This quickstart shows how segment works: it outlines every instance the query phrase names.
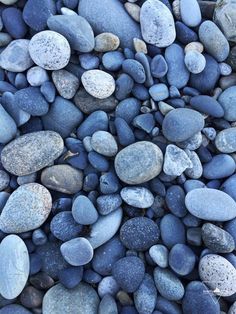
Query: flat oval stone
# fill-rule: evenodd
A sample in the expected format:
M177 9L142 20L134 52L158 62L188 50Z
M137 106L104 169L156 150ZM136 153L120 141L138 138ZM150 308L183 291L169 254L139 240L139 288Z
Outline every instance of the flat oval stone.
M86 91L91 95L96 98L103 99L107 98L112 95L115 90L115 81L111 75L103 71L99 70L90 70L85 72L84 72L81 78L82 83Z
M214 180L215 179L221 179L227 177L231 175L235 172L236 167L234 159L229 155L227 154L218 154L213 157L212 160L207 163L204 164L203 169L203 177Z
M164 135L169 141L176 142L180 142L184 141L188 139L203 129L204 125L204 119L202 115L196 111L191 109L183 108L179 108L169 112L165 117L162 126L162 130Z
M37 65L47 70L58 70L64 68L68 64L70 57L71 51L70 46L66 38L60 34L53 31L46 30L38 33L31 38L29 46L29 52L32 59Z
M11 173L17 176L21 176L33 173L44 168L45 167L50 164L61 155L64 147L63 141L61 137L58 133L51 131L40 131L38 132L34 132L23 135L14 140L4 147L1 154L1 161L4 168Z
M211 55L218 61L221 62L225 60L228 56L229 55L230 47L228 42L224 35L214 22L210 21L205 21L200 25L199 30L199 36L200 40L204 46L205 50Z
M20 233L25 232L36 229L42 225L45 221L49 215L51 210L52 204L52 199L50 194L48 190L43 186L37 183L28 183L30 184L25 184L17 188L10 196L7 202L2 211L0 218L0 228L3 232L8 233Z
M63 243L60 248L62 255L64 258L70 265L75 266L82 266L89 263L92 260L93 256L93 249L89 241L86 239L82 237L77 237L79 238L70 239L72 240Z
M93 50L95 44L94 35L93 31L90 25L84 17L77 15L56 15L52 16L47 20L47 24L49 29L61 34L67 39L72 49L84 53L89 52Z
M73 203L72 210L72 214L75 220L78 224L87 225L88 225L92 224L96 222L98 218L98 214L96 209L93 204L88 197L87 197L83 195L79 195L74 201Z
M105 32L109 32L114 34L119 37L122 47L127 47L133 49L133 38L141 38L141 35L139 26L130 16L126 11L122 3L118 0L102 0L104 1L96 0L81 0L79 4L79 14L85 18L89 22L93 29L96 34L99 34Z
M8 305L7 305L1 308L1 314L16 314L14 313L21 314L29 314L33 313L31 312L24 307L20 305L16 304L10 304Z
M218 118L220 118L224 116L224 111L222 107L218 101L214 98L207 95L199 95L191 98L190 103L191 107L196 110L203 113L208 114L213 117Z
M95 45L94 50L100 52L106 52L116 50L119 46L120 42L119 38L115 35L111 33L106 32L100 34L95 37Z
M232 153L236 151L236 140L235 142L236 134L236 127L231 127L233 128L225 129L223 130L218 133L215 140L215 144L218 150L223 153Z
M103 131L97 131L92 135L91 142L92 148L98 153L105 156L110 157L117 155L118 147L114 137L109 132Z
M73 313L76 308L76 314L97 314L97 310L100 302L99 298L95 290L89 285L81 282L78 286L73 289L67 289L60 284L58 284L49 289L45 295L43 301L43 314L69 314Z
M220 103L224 110L224 118L228 121L236 121L236 86L232 86L223 91L220 95L218 99L219 103Z
M196 257L192 249L191 248L184 244L176 244L176 245L172 247L169 253L169 265L172 270L177 274L181 276L184 276L189 274L193 271L196 261ZM184 255L184 260L183 258Z
M174 20L171 11L167 7L167 6L160 1L152 0L148 0L144 2L141 8L140 15L140 20L141 30L143 38L147 43L152 44L160 48L169 46L174 42L176 35Z
M5 237L2 241L0 245L0 253L1 257L0 262L0 274L1 278L0 285L0 292L2 296L6 299L13 299L17 297L22 291L26 284L29 274L30 267L29 264L29 257L27 248L25 244L21 238L15 235L10 235Z
M33 65L33 62L30 56L29 51L29 45L30 41L26 39L18 39L13 41L1 52L0 57L0 66L4 69L8 71L17 72L23 72L29 68Z
M213 290L216 295L221 296L230 296L236 293L236 270L232 264L228 260L223 257L219 255L213 254L209 254L201 258L199 264L199 274L202 281L212 290Z
M226 221L231 220L236 217L236 204L234 200L227 194L221 191L213 189L205 188L199 188L191 191L186 195L185 202L187 208L191 214L197 217L205 220L216 221Z
M143 183L152 179L160 173L162 169L163 159L163 155L161 151L158 146L150 142L145 141L141 141L130 145L125 148L119 152L116 156L115 161L115 169L118 176L123 182L130 184L138 184Z
M122 198L128 205L133 206L139 208L146 208L151 207L154 201L154 197L152 193L146 188L142 187L126 187L121 190L120 194Z
M79 170L72 167L68 165L60 164L61 165L57 165L49 167L45 169L44 170L41 175L41 181L44 185L50 189L64 193L68 194L72 194L76 193L81 190L83 183L83 173Z
M189 26L190 27L195 27L199 25L201 21L201 13L199 5L197 1L198 0L181 0L180 3L180 8L181 18L185 25Z
M7 143L14 138L17 132L17 127L15 122L13 119L3 107L4 106L0 105L0 142L1 144L5 144Z

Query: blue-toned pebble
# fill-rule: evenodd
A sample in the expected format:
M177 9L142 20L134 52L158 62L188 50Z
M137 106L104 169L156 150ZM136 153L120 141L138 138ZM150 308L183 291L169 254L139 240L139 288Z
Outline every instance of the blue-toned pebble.
M105 68L110 71L117 71L121 68L122 64L125 59L125 58L122 52L116 51L110 51L112 52L108 52L104 54L103 53L102 59L102 63Z
M50 103L54 102L56 94L56 89L53 83L49 81L45 82L41 85L40 90L43 95L48 102Z
M72 208L72 214L75 221L79 224L84 225L88 225L92 224L96 222L98 218L98 214L96 209L91 201L86 196L80 195L74 200Z
M169 248L173 247L174 245L179 243L184 244L186 240L185 237L185 228L181 220L175 216L171 214L166 214L161 220L160 227L161 237L164 244L165 245Z
M90 152L88 155L88 159L90 163L95 169L99 171L104 172L109 170L109 161L103 156L95 152Z
M101 193L104 194L111 194L117 192L119 188L119 182L117 176L112 172L108 172L102 175L101 174L99 181L100 181L100 185L99 185Z
M83 170L88 166L88 162L87 153L85 152L80 152L80 153L70 157L66 158L67 163L73 167L79 169ZM84 180L84 184L85 186L88 182L85 181L85 178Z
M200 95L198 96L192 97L190 101L190 104L192 108L203 113L208 114L213 117L220 118L224 116L224 111L222 107L218 101L214 98L207 95Z
M133 125L138 128L143 130L148 133L150 133L154 127L155 125L155 121L152 114L148 113L146 114L142 114L135 117L133 121Z
M196 258L194 253L187 245L183 244L177 244L171 248L169 255L169 263L170 267L173 271L179 275L184 276L190 274L194 267L195 266Z
M5 170L0 170L0 191L1 191L7 188L10 182L10 177L7 172L3 171Z
M224 119L231 122L236 120L236 108L235 104L236 90L236 86L232 86L224 90L220 95L218 99L218 101L223 108L224 110Z
M236 175L233 175L230 177L222 184L221 189L223 191L229 195L236 201Z
M136 99L144 101L144 100L148 100L150 97L148 89L143 85L141 84L134 84L134 86L132 90L132 93L133 95Z
M99 65L99 61L100 62L98 57L88 53L84 53L84 54L79 55L79 59L81 67L86 70L88 70L97 69Z
M181 95L177 87L173 86L170 86L169 89L169 93L171 98L177 98L181 97Z
M125 187L121 190L120 194L122 198L128 205L133 206L139 208L146 208L151 207L154 201L154 199L153 195L147 188L143 187L137 187Z
M81 124L77 130L77 135L79 139L82 139L86 137L86 136L90 136L97 131L102 130L107 131L108 127L108 118L107 114L103 111L98 110L90 114Z
M196 74L201 73L204 69L206 65L206 60L204 56L199 52L196 50L187 51L184 60L186 66L189 71L190 72Z
M195 96L201 95L200 94L200 92L194 88L190 87L186 86L188 87L184 87L183 90L184 95Z
M221 154L214 156L211 161L203 165L203 176L208 179L221 179L227 177L231 175L235 172L236 165L234 160L230 155L225 154Z
M7 143L14 138L17 132L17 127L14 120L12 118L3 107L4 106L0 105L0 142L1 144L5 144Z
M189 78L189 72L186 67L184 61L184 53L183 49L180 45L176 44L173 44L165 49L165 59L167 63L168 67L167 78L169 84L177 87L178 88L182 88L187 85Z
M159 244L152 246L149 250L149 254L153 261L159 266L163 268L166 268L168 265L168 255L169 253L167 248L166 247L166 246Z
M99 130L101 131L96 131L92 136L91 141L91 145L93 149L93 150L102 155L107 157L111 157L116 155L118 151L118 147L115 139L109 132L103 131Z
M90 269L88 269L84 271L83 276L83 281L84 281L90 284L95 284L99 283L102 279L102 276L101 276L97 273Z
M142 64L145 71L146 77L145 86L149 87L153 85L154 83L153 78L151 74L150 65L149 60L144 52L137 52L135 55L135 59L141 63Z
M28 82L25 74L21 73L17 73L16 77L15 78L15 82L14 84L17 89L27 88L26 87L28 86Z
M185 25L189 26L190 27L195 27L199 25L201 21L201 11L198 3L197 0L181 0L180 3L180 10L181 18Z
M7 31L12 37L16 39L23 38L25 35L27 31L27 28L22 16L22 12L18 9L13 7L10 7L2 11L2 19L4 26Z
M28 83L32 86L41 86L41 85L49 80L49 78L46 70L38 66L37 66L30 68L27 72L27 79Z
M4 207L10 195L9 193L2 191L4 192L0 192L0 210L1 212Z
M21 314L28 314L33 313L29 311L29 310L22 306L18 304L8 304L10 305L6 305L1 308L1 312L3 312L0 314L16 314L14 313Z
M152 59L151 63L150 68L151 66L151 74L156 78L160 78L165 76L168 70L168 66L163 56L161 55L157 55Z
M4 92L8 92L15 93L17 91L16 87L9 83L5 81L0 81L0 93L3 94Z
M192 190L197 188L201 188L205 187L205 185L202 181L198 180L190 179L191 180L187 180L184 184L184 188L186 192L187 193Z
M185 103L183 99L179 98L170 98L172 99L168 99L167 102L169 105L175 108L183 108L185 107Z
M33 231L32 236L32 241L36 246L45 244L47 241L47 236L43 230L41 229L37 229Z
M183 23L179 21L176 21L175 25L176 29L176 36L179 42L180 42L185 45L186 45L189 43L194 42L198 40L198 36L194 30L193 30L187 26Z
M123 100L128 97L132 90L134 85L134 81L133 80L128 74L124 73L122 73L118 78L116 81L116 86L115 95L118 100Z
M146 76L145 71L141 63L136 60L130 59L125 59L122 64L122 68L123 72L124 72L131 76L133 80L137 83L144 83L146 79Z
M101 298L105 295L108 294L115 296L119 290L120 287L116 281L113 276L106 276L108 277L104 277L99 283L98 288L98 293Z
M42 265L42 261L41 260L40 255L37 254L37 253L33 253L29 255L30 261L30 274L31 276L38 273L41 269Z
M158 84L156 84L152 86L149 90L149 92L154 101L159 101L167 99L169 96L169 91L166 85L162 83Z
M121 206L122 202L122 200L119 194L111 194L107 195L102 195L97 198L97 204L98 212L102 215L106 215L112 212Z
M76 287L81 281L83 276L83 267L79 266L80 267L69 267L65 269L62 270L59 274L59 280L62 285L66 288L68 289L72 289Z
M218 150L223 153L232 153L236 151L236 144L235 140L236 132L236 127L232 127L234 128L229 128L221 131L217 134L215 142L215 144Z
M139 114L140 108L140 101L134 98L127 98L123 100L117 105L115 112L116 117L118 117L124 119L128 124L132 122L135 117Z
M104 314L102 313L113 314L118 314L117 303L116 305L115 297L114 299L111 295L107 294L102 299L99 305L98 312L98 314Z
M173 185L167 189L165 200L169 210L176 216L179 217L183 217L186 215L187 211L185 204L185 193L183 189L179 186L177 185Z
M165 197L166 193L166 189L164 184L157 178L155 178L150 181L150 187L152 192L154 192L163 197Z
M161 313L170 314L182 314L182 311L178 303L175 303L177 302L167 300L167 299L160 296L157 297L156 309L160 310L152 314L163 314ZM187 314L186 312L185 314Z
M135 138L134 134L132 130L128 124L124 119L118 117L118 118L115 119L115 124L118 140L119 143L123 146L127 146L135 142Z
M124 48L124 55L126 59L134 59L135 57L135 53L129 48Z

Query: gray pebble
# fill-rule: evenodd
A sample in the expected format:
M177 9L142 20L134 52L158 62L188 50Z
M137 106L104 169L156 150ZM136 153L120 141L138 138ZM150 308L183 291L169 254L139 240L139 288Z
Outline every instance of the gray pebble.
M141 187L126 187L121 190L120 194L122 198L128 205L133 206L139 208L146 208L151 207L154 201L154 199L153 195L147 188Z
M186 152L192 164L192 167L186 169L185 172L185 173L189 178L194 179L199 179L202 175L203 171L203 167L201 161L198 156L196 152L187 150Z
M31 67L27 72L27 80L31 86L37 87L42 85L45 82L49 80L49 78L46 70L38 66L33 66L35 67Z
M0 170L0 191L2 191L7 188L10 182L10 178L7 172L3 171L5 170Z
M52 74L52 79L55 86L57 90L60 95L61 96L66 99L70 99L73 98L77 91L79 87L79 79L73 74L63 69L61 70L53 71Z
M236 121L236 86L231 86L223 91L220 95L218 99L219 104L220 103L224 110L224 118L228 121Z
M91 145L93 149L94 150L98 153L105 156L110 157L114 156L117 154L118 150L118 146L115 139L114 138L109 132L103 131L96 131L92 136L91 141Z
M105 314L103 313L110 314L118 314L118 312L117 305L115 300L111 295L107 294L102 298L102 299L99 305L98 314Z
M215 144L218 150L223 153L232 153L236 151L236 140L235 142L236 134L236 127L232 127L234 128L225 129L219 132L216 137L215 142Z
M15 122L13 119L4 108L0 103L0 142L1 144L5 144L12 140L16 135L17 131L17 127Z
M98 218L98 214L96 209L93 204L88 197L81 195L80 195L74 200L72 208L72 213L73 217L78 224L87 225L88 225L92 224L96 222Z
M152 246L149 250L149 254L152 259L156 264L162 268L166 268L168 265L168 257L169 253L167 248L166 247L166 246L159 244Z
M181 18L185 25L189 26L190 27L195 27L199 25L201 21L201 11L197 0L180 0L180 8Z
M100 297L101 298L108 294L114 296L116 295L120 288L118 284L114 278L113 276L106 276L108 277L104 277L99 283L98 288L98 293Z
M120 42L119 37L111 33L106 32L100 34L95 37L95 45L94 50L100 52L106 52L116 50L119 46Z
M191 73L196 74L201 73L204 69L206 65L206 60L204 56L200 53L199 52L194 50L191 50L186 53L184 60L186 66Z

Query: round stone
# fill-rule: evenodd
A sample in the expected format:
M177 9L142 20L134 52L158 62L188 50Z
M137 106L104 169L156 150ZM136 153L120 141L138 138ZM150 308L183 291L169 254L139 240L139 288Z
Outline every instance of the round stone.
M236 134L236 127L231 127L233 128L225 129L223 130L218 133L215 140L215 144L218 150L223 153L232 153L236 152L236 140L235 142Z
M100 52L106 52L116 50L119 46L120 42L119 37L111 33L101 33L95 37L95 45L94 50Z
M62 69L62 70L53 71L52 74L52 79L55 86L57 90L60 95L61 96L66 99L70 99L74 97L79 87L79 79L73 74L67 71Z
M69 194L73 194L78 192L81 190L83 183L83 174L81 171L70 166L65 164L59 164L61 165L57 165L46 168L41 174L41 181L44 185L50 189L64 193Z
M45 82L49 80L49 78L46 70L38 66L33 66L35 67L31 67L27 72L27 80L31 86L37 87L42 85Z
M21 176L33 173L44 168L45 167L50 164L61 155L64 147L63 141L61 137L58 133L51 131L37 131L39 132L34 132L23 135L14 140L4 147L1 153L1 161L4 168L9 172L17 176Z
M62 255L64 258L70 265L75 266L81 266L87 264L92 260L93 256L93 249L89 241L82 237L78 237L80 238L75 238L69 241L63 243L60 248Z
M29 46L29 52L32 59L37 65L47 70L58 70L64 68L68 64L70 57L71 52L69 43L65 37L60 34L53 31L46 30L38 33L31 38Z
M169 254L168 250L164 245L158 244L157 245L153 245L149 250L149 254L153 261L159 266L163 268L166 268L168 265L168 254Z
M37 183L31 183L20 186L16 189L10 196L5 206L4 207L0 217L0 228L3 232L8 233L20 233L25 232L36 229L42 225L45 221L49 215L51 210L52 205L52 201L51 196L48 190L43 186Z
M184 61L186 66L190 72L196 74L201 73L204 69L206 65L206 60L204 56L200 53L199 52L194 50L191 50L186 53Z
M231 86L223 91L220 95L218 99L218 101L223 108L224 112L224 118L228 121L233 122L231 121L236 121L236 86Z
M185 202L186 206L190 213L196 217L206 220L215 221L226 221L231 220L236 217L236 204L234 200L227 194L221 191L215 189L207 188L199 188L191 191L186 195Z
M84 72L81 78L82 83L86 91L91 95L96 98L103 99L107 98L112 95L115 90L115 81L111 75L103 71L99 70L90 70L85 72Z
M158 78L164 77L166 74L168 70L168 66L166 62L166 61L162 55L157 55L152 59L150 67L151 71L153 77Z
M139 208L146 208L151 207L154 201L154 197L152 193L146 188L142 187L126 187L121 190L120 194L122 198L128 205Z
M146 182L152 179L158 175L162 171L163 158L163 154L158 146L150 142L145 141L141 141L130 145L125 148L119 152L116 156L115 161L115 169L118 176L122 181L128 184L138 184Z
M118 284L125 292L132 293L136 291L140 285L144 277L145 271L145 269L143 261L139 258L135 256L129 256L120 259L113 265L112 270L112 274Z
M177 244L171 248L169 255L169 264L171 269L176 273L181 276L184 276L190 274L194 268L196 260L195 254L194 253L187 245L183 244ZM184 260L183 258L184 255Z
M24 307L20 305L16 304L10 304L8 305L7 305L1 308L1 314L16 314L14 313L21 314L29 314L33 313L31 312ZM11 299L10 302L12 302Z
M73 313L76 308L77 314L97 314L97 312L100 300L95 290L89 285L82 283L81 282L78 286L73 289L68 289L64 288L60 283L54 286L49 290L47 292L44 297L43 302L43 314L60 314L62 313L67 314Z
M72 214L76 222L83 225L88 225L92 224L96 222L98 218L98 214L96 209L93 204L88 197L81 195L74 200L72 208Z
M131 250L142 251L146 251L152 246L157 243L160 233L159 229L156 223L152 220L148 218L144 217L137 217L130 219L123 224L120 230L120 238L122 242L127 248Z
M201 21L201 11L198 3L197 0L180 0L180 10L181 18L185 25L189 26L190 27L195 27L199 25Z
M143 3L141 8L140 15L140 20L141 30L143 38L147 43L152 44L160 48L169 46L174 42L176 35L174 20L171 12L165 4L160 1L152 0L148 0Z
M199 264L199 274L202 281L218 296L230 296L236 293L236 270L232 264L228 260L223 257L219 255L213 254L209 254L201 258Z
M221 179L227 177L228 177L234 173L236 168L235 162L233 158L230 155L226 154L218 154L213 157L210 161L204 164L203 169L203 175L205 178L214 180L215 179Z
M13 299L17 297L22 291L26 284L29 274L30 267L29 264L29 257L27 248L25 244L21 238L15 235L9 235L4 238L1 243L0 248L0 253L1 257L0 262L0 274L1 278L0 285L0 292L2 296L6 299Z
M91 142L92 148L98 153L105 156L110 157L114 156L117 154L118 148L116 141L113 136L109 132L103 131L97 131L92 135Z
M104 314L102 313L113 314L118 314L118 312L117 305L115 300L111 295L107 294L106 296L105 294L101 301L99 305L99 307L98 314Z

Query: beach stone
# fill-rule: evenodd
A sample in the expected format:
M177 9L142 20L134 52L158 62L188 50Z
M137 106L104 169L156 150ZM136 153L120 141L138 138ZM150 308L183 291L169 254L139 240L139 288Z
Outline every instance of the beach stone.
M130 145L125 148L119 152L116 156L115 161L115 169L118 176L122 181L128 184L138 184L143 183L152 179L158 175L161 172L163 160L163 156L161 151L158 146L150 142L142 141Z
M148 218L144 217L136 217L130 219L123 224L120 230L120 238L122 242L128 249L138 251L145 251L158 242L159 237L160 233L159 229L156 223L152 220Z
M88 197L81 195L80 195L74 200L72 208L72 214L75 220L78 224L87 225L88 225L92 224L96 222L98 218L98 214L96 209L93 204Z
M186 53L184 60L186 66L190 73L196 74L201 73L204 69L206 65L206 61L204 56L202 54L195 50L191 50Z
M169 265L172 270L177 274L181 276L184 276L190 274L193 270L195 265L196 259L196 257L194 253L187 245L183 244L177 244L171 248L169 255ZM184 255L184 259L182 258Z
M16 304L10 304L8 305L7 305L1 308L1 312L0 313L3 314L16 314L14 313L21 314L29 314L33 313L31 312L24 307L20 305Z
M81 52L86 53L92 51L94 48L95 43L93 30L90 25L86 19L79 15L75 14L76 15L53 15L47 20L47 24L50 30L54 31L64 36L68 41L72 49Z
M234 127L220 131L217 135L215 139L215 144L218 150L223 153L231 153L236 152L236 144L235 140L236 134L236 127Z
M166 246L159 244L155 245L153 245L149 250L149 254L152 259L154 262L155 263L162 268L166 268L168 265L168 255L169 253L167 248L166 247Z
M160 1L152 0L148 0L143 3L141 8L140 15L140 21L142 36L147 43L152 44L160 48L169 46L174 42L176 35L174 21L171 11L167 7L167 6Z
M5 144L12 140L16 135L17 131L17 127L15 122L13 119L4 108L1 104L0 106L0 142L1 144Z
M16 235L10 235L5 237L2 241L0 245L0 252L1 256L0 265L0 274L1 278L0 285L0 292L2 296L6 299L13 299L17 297L22 291L26 284L29 274L29 257L26 245L21 238Z
M119 51L111 51L103 54L102 59L102 63L105 68L106 69L112 71L116 71L120 69L125 58L123 53Z
M67 165L59 164L61 165L55 165L44 169L41 175L41 182L48 188L52 190L57 191L68 194L73 194L78 192L82 189L83 181L83 173L79 170Z
M225 177L227 177L231 175L235 172L236 165L234 160L230 155L226 154L219 154L215 156L214 155L210 162L204 164L203 169L203 177L214 180L215 179L221 179Z
M92 260L93 256L93 249L89 241L82 237L78 237L80 238L75 238L63 243L60 248L62 255L64 258L70 265L75 266L82 266L88 263Z
M199 95L191 98L190 103L191 107L196 110L200 112L204 113L216 118L220 118L224 116L224 111L222 107L218 101L212 97L211 97L207 95Z
M203 171L203 167L200 159L197 153L189 150L188 152L187 150L187 154L190 160L191 160L192 166L191 168L187 168L185 171L185 173L189 178L194 179L199 179L202 175Z
M145 273L145 269L143 261L139 258L135 256L127 256L129 257L124 257L120 259L113 265L112 270L112 274L114 278L118 284L125 292L132 293L136 291L140 285L144 277Z
M8 71L17 72L23 72L29 68L33 65L33 62L30 56L29 51L29 45L30 41L26 39L16 39L18 40L11 41L7 47L1 52L0 57L0 67Z
M224 192L215 189L207 188L199 188L191 191L187 193L185 201L186 206L190 213L196 217L206 220L213 221L226 221L231 220L236 217L236 204L234 200L230 196Z
M3 171L5 170L0 170L0 191L2 191L7 188L10 182L10 177L7 172Z
M235 248L235 244L234 239L229 232L228 232L213 224L209 223L205 223L202 227L202 238L205 245L208 248L214 252L219 253L228 253L232 252Z
M169 141L176 142L181 142L187 140L198 132L201 131L204 126L204 119L202 115L196 111L191 109L183 108L179 108L169 112L165 117L162 126L162 130L164 135Z
M114 138L109 132L103 131L97 131L92 135L91 142L92 148L98 153L105 156L110 157L114 156L116 155L118 151L118 147L116 142Z
M111 33L101 33L95 37L95 45L94 50L100 52L106 52L115 50L119 47L120 43L119 37Z
M236 86L231 86L223 91L220 95L218 99L218 101L223 108L224 112L224 118L228 121L236 121L236 103L235 99L236 95Z
M176 146L172 144L167 146L165 154L164 159L163 171L168 175L180 176L187 168L192 168L192 163L185 151Z
M105 294L101 301L99 305L98 314L104 314L102 313L113 314L118 314L118 312L117 305L115 300L111 295L107 294L106 296Z
M233 175L230 177L222 184L221 189L223 191L229 195L236 201L236 195L235 191L236 192L235 188L236 180L236 175Z
M68 64L71 52L70 46L66 38L60 34L53 31L48 30L37 33L33 36L30 41L29 46L29 53L33 61L39 66L47 70L58 70L64 68Z
M236 312L236 302L234 302L230 308L228 314L235 314Z
M50 164L61 155L64 146L63 141L59 134L55 132L51 131L37 131L39 132L34 132L23 135L14 140L4 147L1 153L1 161L4 168L9 172L17 176L21 176L33 173L44 168L45 167Z
M101 215L106 215L110 213L120 207L122 203L122 199L119 194L111 194L107 195L102 195L97 198L97 204L98 210Z
M210 21L205 21L200 25L199 30L199 36L200 40L204 46L205 50L217 60L217 61L221 62L223 61L228 57L230 48L227 40L221 31L214 22Z
M81 78L82 83L86 91L91 95L96 98L103 99L107 98L112 95L115 90L115 82L112 76L109 74L103 71L99 70L91 70L84 72Z
M31 86L36 87L40 86L44 83L49 80L49 78L46 70L38 66L33 66L35 67L31 67L27 72L27 80Z
M116 281L113 276L106 276L108 277L104 277L99 283L98 288L98 293L100 297L101 298L105 297L104 296L109 294L110 295L115 297L119 290L119 286L117 282Z
M19 0L1 0L0 2L6 5L10 5L15 3Z
M125 8L129 14L136 22L140 22L140 6L134 3L126 2L124 5Z
M154 198L152 194L147 188L141 187L126 187L121 190L120 194L122 198L128 205L133 206L139 208L146 208L151 207L154 201Z
M209 254L204 256L200 259L199 266L199 274L202 281L213 291L215 295L220 296L229 296L233 295L236 291L236 270L232 264L228 260L223 257L219 255L213 254Z
M98 0L81 0L79 4L79 14L85 18L90 24L94 30L95 34L99 34L104 32L108 32L112 33L118 37L121 43L121 46L125 48L127 47L133 49L133 38L141 38L140 29L138 25L130 16L126 11L122 3L118 0L106 0L102 1Z
M197 0L180 0L180 10L181 18L185 25L189 26L190 27L195 27L199 25L201 21L201 11L198 3Z
M66 99L70 99L73 98L77 91L79 87L79 79L73 74L63 69L61 70L53 71L52 74L52 79L55 86L57 90L60 95L61 96Z
M54 286L48 290L43 299L43 314L62 314L60 313L68 314L72 314L76 308L77 314L97 314L97 310L99 305L99 298L95 290L89 285L81 282L78 286L73 289L67 289L60 284Z
M167 99L169 96L169 91L166 85L161 83L159 84L155 84L149 89L149 93L151 96L153 100L158 102Z
M25 35L27 31L27 28L22 17L22 13L19 9L12 7L11 7L4 9L2 12L2 21L7 32L14 38L23 38Z
M156 78L160 78L165 76L168 70L168 66L165 59L162 55L157 55L152 59L151 63L150 68L152 76Z
M0 218L0 228L3 232L8 233L18 233L25 232L36 229L42 225L45 221L49 215L51 210L52 204L52 200L51 196L49 192L46 188L41 185L37 183L30 183L21 186L16 189L10 196L7 202L2 211ZM19 208L21 209L19 212Z
M104 111L98 110L99 111L95 111L88 116L81 124L77 130L77 134L78 138L82 140L83 139L87 136L91 136L97 131L98 131L102 130L107 131L108 127L108 117L106 113Z

